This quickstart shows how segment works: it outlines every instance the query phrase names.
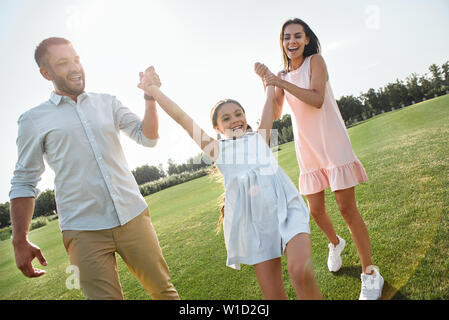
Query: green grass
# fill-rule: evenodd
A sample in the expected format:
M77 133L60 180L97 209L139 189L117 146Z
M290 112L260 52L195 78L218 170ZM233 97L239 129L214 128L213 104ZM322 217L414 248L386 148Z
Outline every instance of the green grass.
M370 234L373 259L385 279L384 299L449 299L449 125L449 96L444 96L402 109L379 115L348 130L355 152L366 168L369 180L356 188L357 202ZM243 266L241 272L225 267L226 252L222 233L216 234L216 226L222 202L223 188L218 178L207 176L176 186L146 197L163 252L171 271L172 281L183 299L262 299L252 266ZM69 263L56 220L43 227L30 232L30 240L40 246L48 261L47 274L37 279L26 279L15 266L13 251L9 240L0 241L0 299L83 299L80 290L67 290L65 283L68 276L65 271ZM347 246L343 254L343 267L335 274L327 270L327 239L311 219L314 270L324 299L357 299L360 291L360 262L348 229L339 213L332 192L326 191L326 205L337 233L347 240ZM118 266L125 299L148 299L148 295L119 258ZM281 146L278 156L279 163L297 186L299 173L293 143L288 143ZM283 276L288 296L294 300L295 294L289 281L284 258Z

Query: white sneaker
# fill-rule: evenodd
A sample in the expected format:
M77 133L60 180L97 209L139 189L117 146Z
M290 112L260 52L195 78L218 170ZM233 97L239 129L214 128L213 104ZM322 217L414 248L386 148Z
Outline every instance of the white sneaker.
M384 279L380 274L377 266L371 266L375 273L372 275L362 273L361 276L362 285L359 300L375 300L379 299L382 295L382 291L384 283Z
M342 263L341 254L344 248L346 243L344 239L337 235L338 240L339 238L339 243L335 246L331 243L328 244L329 249L329 253L328 260L327 262L329 271L333 272L337 272L341 267Z

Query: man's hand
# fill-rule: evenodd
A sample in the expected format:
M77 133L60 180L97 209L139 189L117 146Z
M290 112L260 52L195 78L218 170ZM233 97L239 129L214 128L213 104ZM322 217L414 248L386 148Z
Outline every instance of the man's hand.
M41 276L45 274L45 270L38 269L33 267L32 262L33 258L37 258L41 264L41 265L46 266L47 262L42 253L39 247L38 247L27 240L24 240L20 242L14 242L13 238L13 243L16 263L17 267L21 270L24 275L31 278Z

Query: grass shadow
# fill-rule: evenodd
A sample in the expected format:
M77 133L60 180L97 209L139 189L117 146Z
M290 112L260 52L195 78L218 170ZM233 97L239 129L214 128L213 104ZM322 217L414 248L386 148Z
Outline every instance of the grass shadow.
M348 276L353 278L360 279L361 269L361 267L359 266L342 266L339 271L332 273L336 276Z

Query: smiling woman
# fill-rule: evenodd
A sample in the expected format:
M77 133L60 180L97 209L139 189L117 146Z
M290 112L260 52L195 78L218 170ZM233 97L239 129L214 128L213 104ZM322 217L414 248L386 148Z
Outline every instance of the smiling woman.
M282 26L280 37L280 44L283 56L285 71L288 72L298 68L298 65L293 65L291 64L297 62L299 57L302 56L307 57L320 52L320 42L315 34L305 22L300 19L296 18L288 21Z
M357 208L354 187L368 180L364 167L353 151L349 137L328 80L329 78L324 58L320 54L320 47L318 39L308 25L300 19L289 19L282 25L280 34L281 50L284 61L284 69L275 76L269 70L264 80L266 85L276 85L275 111L276 119L280 116L285 98L291 108L297 157L300 169L299 184L300 193L306 196L311 216L329 240L328 270L336 273L342 266L341 254L346 244L345 240L337 235L325 207L324 191L330 187L335 196L338 207L350 230L362 263L362 286L359 298L363 300L381 298L384 281L377 268L372 265L369 235L365 224Z

